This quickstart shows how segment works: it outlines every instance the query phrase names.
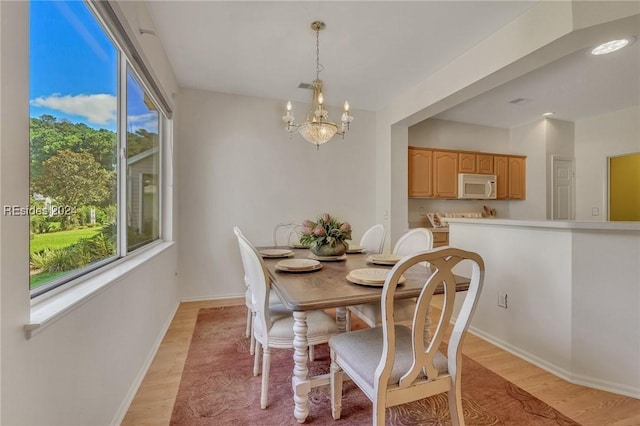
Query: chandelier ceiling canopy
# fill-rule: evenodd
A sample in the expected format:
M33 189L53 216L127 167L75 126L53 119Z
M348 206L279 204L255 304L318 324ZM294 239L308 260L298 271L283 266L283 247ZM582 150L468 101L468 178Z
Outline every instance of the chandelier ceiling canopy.
M353 118L349 113L349 105L347 101L344 102L344 111L341 117L341 124L338 125L330 120L328 111L324 108L323 83L319 78L319 73L325 68L320 64L319 57L319 32L327 27L323 21L315 21L311 23L311 29L316 32L316 77L312 85L312 99L311 106L305 121L299 124L295 124L295 118L292 111L292 102L288 101L286 107L286 114L281 118L286 124L286 129L290 135L296 132L300 133L304 139L313 144L319 149L320 145L325 143L332 139L335 134L343 136L349 129L350 124Z

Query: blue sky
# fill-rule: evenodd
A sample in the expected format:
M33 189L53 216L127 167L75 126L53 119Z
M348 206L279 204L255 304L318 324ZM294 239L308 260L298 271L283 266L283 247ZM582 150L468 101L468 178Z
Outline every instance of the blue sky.
M39 117L44 114L49 114L59 119L66 119L75 123L84 123L93 128L104 128L115 131L117 126L116 118L117 108L117 84L118 52L113 43L99 25L83 1L31 1L30 9L30 117ZM149 111L142 101L142 90L133 90L128 97L129 121L128 126L130 130L139 126L155 132L157 125L144 125L145 119L149 119ZM139 85L129 78L129 88Z

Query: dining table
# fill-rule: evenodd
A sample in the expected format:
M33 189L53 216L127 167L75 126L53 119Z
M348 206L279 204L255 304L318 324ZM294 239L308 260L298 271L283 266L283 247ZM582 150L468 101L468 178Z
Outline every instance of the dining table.
M337 327L342 332L346 332L346 314L348 306L381 302L382 285L366 285L356 284L347 279L347 275L352 271L365 268L379 268L389 270L394 266L370 263L369 253L347 253L338 260L322 261L322 267L305 272L297 271L284 271L276 265L284 258L263 257L264 265L271 281L271 289L275 291L286 308L292 311L294 319L293 327L294 339L294 364L292 382L294 405L294 415L298 423L304 423L308 415L308 395L312 388L330 384L329 374L310 377L308 367L307 312L335 308ZM397 287L395 299L415 298L419 296L422 289L432 272L428 267L417 268L413 267L403 273L407 281ZM292 247L288 258L303 259L315 258L308 248ZM456 291L464 291L468 289L470 279L456 275ZM258 250L267 249L289 249L289 247L258 247ZM435 293L442 293L443 289L441 285Z

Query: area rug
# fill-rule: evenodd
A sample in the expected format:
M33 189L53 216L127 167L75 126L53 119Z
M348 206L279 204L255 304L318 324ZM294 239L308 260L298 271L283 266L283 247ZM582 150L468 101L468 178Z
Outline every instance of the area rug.
M271 353L271 366L269 388L269 404L266 410L260 409L260 396L261 376L252 376L253 358L249 353L249 339L244 336L246 313L245 306L201 309L199 313L171 419L171 425L197 426L202 425L295 425L291 381L293 366L293 350L273 349ZM533 396L464 355L462 371L462 391L464 418L468 426L511 425L515 426L580 425ZM310 394L309 413L305 425L371 425L372 402L350 381L345 381L341 420L334 421L331 414L328 386L313 389ZM388 409L386 413L386 424L394 426L451 425L446 394ZM330 359L327 345L318 345L315 360L309 364L310 374L328 373Z

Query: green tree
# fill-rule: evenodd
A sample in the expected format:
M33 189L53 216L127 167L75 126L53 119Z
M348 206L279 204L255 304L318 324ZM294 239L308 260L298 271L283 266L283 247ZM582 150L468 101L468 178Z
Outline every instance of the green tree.
M115 194L115 172L109 171L102 167L91 154L84 152L73 152L69 150L62 150L56 155L43 162L41 175L33 179L33 189L38 192L55 200L56 204L70 207L72 212L81 207L88 204L105 205L112 201ZM63 217L63 223L67 226L69 217Z
M45 161L64 150L89 153L107 170L113 170L116 162L116 133L106 129L94 129L82 123L72 123L66 120L58 120L50 115L43 115L39 118L30 118L30 147L31 175L34 179L42 174L42 166Z
M150 132L144 129L137 129L134 133L128 132L127 137L127 155L129 158L155 147L158 146L158 134Z

